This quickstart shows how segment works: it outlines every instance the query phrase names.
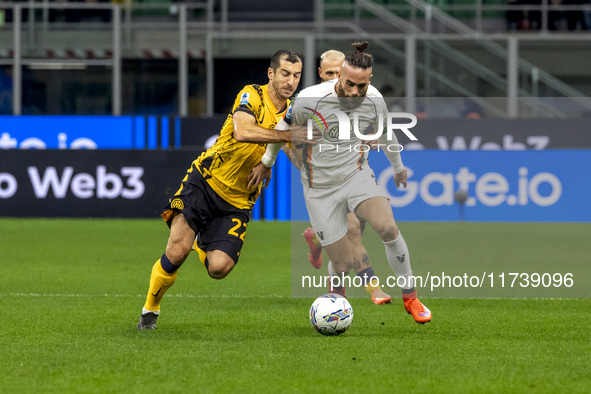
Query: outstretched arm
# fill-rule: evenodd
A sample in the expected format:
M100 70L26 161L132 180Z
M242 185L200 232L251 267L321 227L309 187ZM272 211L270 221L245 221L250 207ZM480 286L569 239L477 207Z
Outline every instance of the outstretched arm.
M267 129L258 125L255 118L252 114L242 111L234 112L233 118L234 130L233 135L236 140L240 142L257 143L280 143L277 154L283 144L287 142L316 144L318 139L321 135L318 131L314 130L313 136L313 140L308 140L307 131L303 128L293 128L292 131L285 121L281 120L274 129Z
M276 160L277 156L279 152L285 144L283 143L269 143L267 147L266 151L262 158L261 162L268 167L272 167ZM289 126L287 122L282 118L275 127L275 130L282 131L289 131Z
M297 145L298 143L317 144L319 139L322 135L318 130L313 129L312 140L308 139L307 129L305 127L295 126L290 127L283 119L275 126L275 130L291 129L291 140L292 144ZM284 143L272 143L267 145L267 149L262 159L262 163L269 167L273 166L280 150L283 148L290 161L299 168L298 160L293 161L294 157L290 150L288 154L289 147L284 148Z
M287 129L283 130L279 129L267 129L262 127L257 124L256 119L252 114L242 111L238 111L234 113L233 118L234 131L233 135L236 140L240 142L257 143L282 143L289 142L291 139L290 131Z
M390 162L395 172L394 180L397 187L401 184L406 188L407 184L407 172L403 165L400 153L401 147L398 143L398 141L394 133L392 133L392 140L388 140L386 134L382 135L379 140L380 146L383 150L386 156Z

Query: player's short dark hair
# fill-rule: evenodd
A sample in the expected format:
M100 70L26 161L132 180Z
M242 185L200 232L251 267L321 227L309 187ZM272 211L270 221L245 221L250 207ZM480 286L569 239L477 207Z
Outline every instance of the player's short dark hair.
M280 64L280 60L285 56L284 60L295 64L301 62L301 58L295 51L289 50L279 50L273 55L271 59L270 66L275 72Z
M364 53L364 51L368 46L368 41L364 42L356 42L351 45L355 48L355 52L346 55L345 60L351 66L364 69L371 68L373 64L373 58L371 54Z

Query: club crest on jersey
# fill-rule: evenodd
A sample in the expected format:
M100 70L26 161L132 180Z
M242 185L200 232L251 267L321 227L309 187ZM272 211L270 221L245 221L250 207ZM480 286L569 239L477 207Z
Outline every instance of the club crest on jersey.
M177 198L178 199L174 199L171 203L171 208L174 208L179 210L183 210L184 208L184 204L181 200Z
M244 105L248 104L249 100L250 93L246 93L246 92L242 94L240 101L240 105Z

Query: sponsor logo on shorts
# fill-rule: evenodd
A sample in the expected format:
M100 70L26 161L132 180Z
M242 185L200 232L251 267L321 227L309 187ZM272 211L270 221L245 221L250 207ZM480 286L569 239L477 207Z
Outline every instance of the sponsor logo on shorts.
M174 199L171 203L171 208L182 210L184 209L184 204L181 199L176 198L178 199Z

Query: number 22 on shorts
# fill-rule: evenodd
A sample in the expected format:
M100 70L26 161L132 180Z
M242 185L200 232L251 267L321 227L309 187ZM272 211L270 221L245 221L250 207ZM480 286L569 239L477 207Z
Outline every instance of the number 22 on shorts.
M232 221L233 222L237 224L229 230L227 234L233 235L240 238L243 242L244 241L246 230L247 223L242 223L240 219L236 218L233 218ZM237 234L236 230L243 226L245 228L242 234Z

